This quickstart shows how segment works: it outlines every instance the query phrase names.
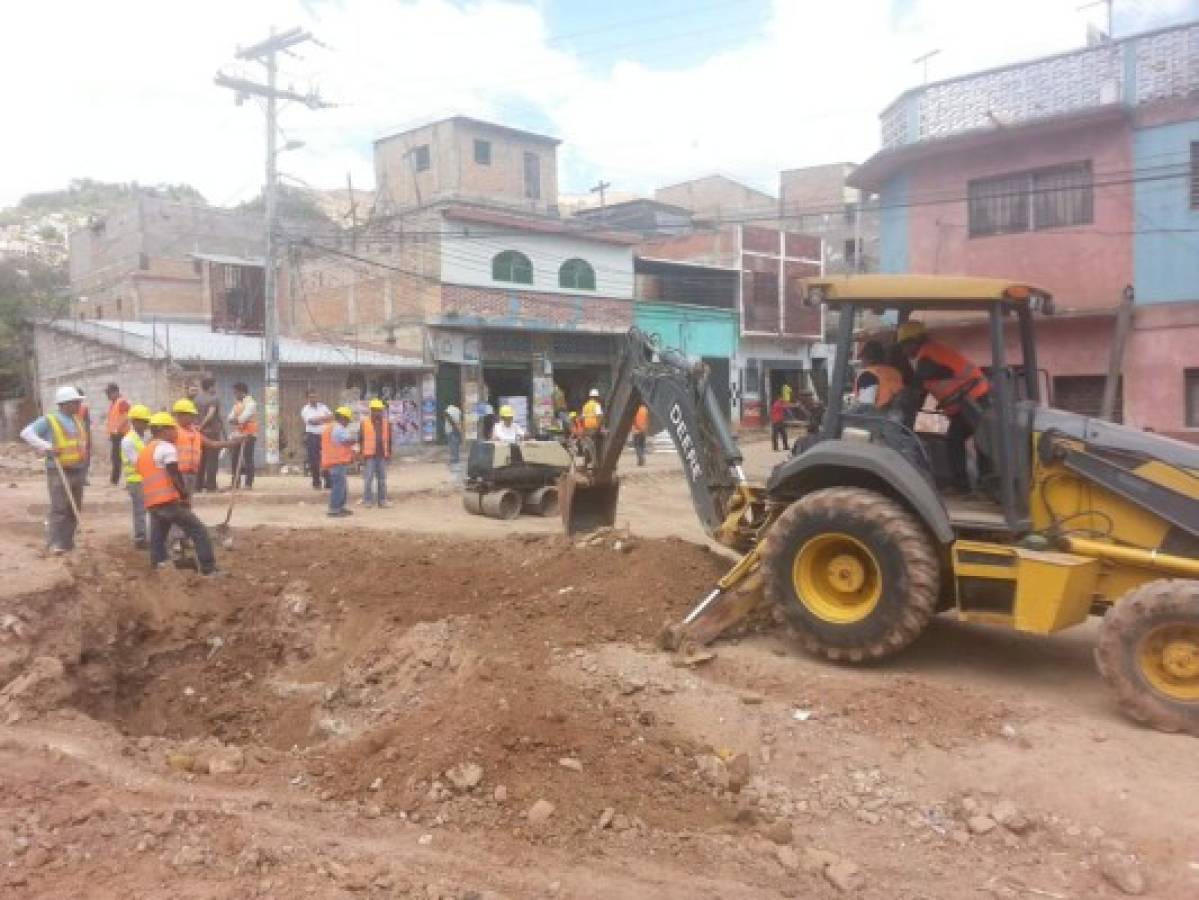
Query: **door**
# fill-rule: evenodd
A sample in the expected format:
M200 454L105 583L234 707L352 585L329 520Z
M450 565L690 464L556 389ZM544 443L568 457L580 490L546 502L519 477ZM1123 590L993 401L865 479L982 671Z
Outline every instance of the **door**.
M461 368L459 364L442 362L438 364L435 379L435 395L437 407L436 414L436 439L438 443L445 443L445 438L444 418L442 412L448 404L452 403L462 408L461 391Z

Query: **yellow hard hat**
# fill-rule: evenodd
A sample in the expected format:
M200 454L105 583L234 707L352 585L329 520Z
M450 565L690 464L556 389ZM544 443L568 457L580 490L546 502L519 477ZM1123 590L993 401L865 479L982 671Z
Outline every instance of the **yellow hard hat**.
M135 404L130 409L128 413L128 418L148 422L152 416L150 409L146 406L142 404Z
M383 410L385 407L385 405L381 399L377 398L372 398L369 403L369 409L374 410Z
M574 419L578 417L578 413L574 411L570 411L572 412L569 412L569 418Z
M918 321L908 321L899 326L896 338L898 343L921 338L927 333L924 324Z
M181 413L198 415L198 410L193 401L188 398L182 398L173 403L172 412L177 414Z
M514 412L511 406L504 405L500 407L499 414L501 418L510 418L514 417Z
M176 421L170 413L163 411L151 415L149 419L149 423L151 427L173 427L177 425Z
M353 419L353 411L348 407L344 406L340 406L334 410L336 416L343 417L347 419Z

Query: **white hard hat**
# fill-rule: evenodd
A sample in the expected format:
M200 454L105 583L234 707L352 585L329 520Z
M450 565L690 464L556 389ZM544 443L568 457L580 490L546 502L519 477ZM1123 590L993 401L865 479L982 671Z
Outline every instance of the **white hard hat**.
M55 396L55 404L62 404L82 400L83 396L75 387L69 386L64 386L57 389Z
M600 396L600 392L596 388L592 388L589 393L589 397L594 397L598 398Z

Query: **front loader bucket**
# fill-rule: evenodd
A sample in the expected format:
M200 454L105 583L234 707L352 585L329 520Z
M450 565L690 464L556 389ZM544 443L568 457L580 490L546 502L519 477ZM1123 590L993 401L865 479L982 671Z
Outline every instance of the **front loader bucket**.
M590 533L604 527L612 527L615 523L619 491L619 481L595 485L575 473L567 472L559 481L559 506L567 535Z

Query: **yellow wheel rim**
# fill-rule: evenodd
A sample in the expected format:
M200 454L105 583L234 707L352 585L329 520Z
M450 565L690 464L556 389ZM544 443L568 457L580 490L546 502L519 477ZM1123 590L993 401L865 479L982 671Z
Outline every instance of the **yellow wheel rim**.
M873 554L860 540L843 533L828 533L811 538L800 549L794 560L792 574L794 590L806 608L822 620L841 625L856 623L866 618L877 607L882 591L881 569Z
M1138 650L1138 660L1141 672L1154 689L1174 700L1185 702L1199 702L1199 624L1186 623L1164 624L1152 630L1141 640Z

